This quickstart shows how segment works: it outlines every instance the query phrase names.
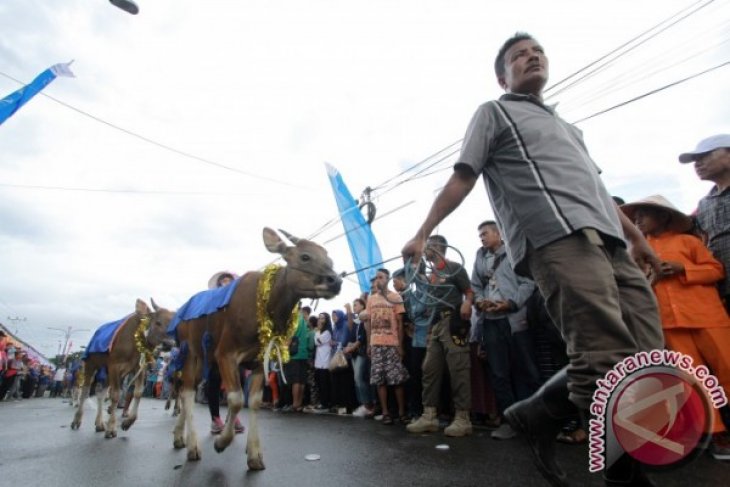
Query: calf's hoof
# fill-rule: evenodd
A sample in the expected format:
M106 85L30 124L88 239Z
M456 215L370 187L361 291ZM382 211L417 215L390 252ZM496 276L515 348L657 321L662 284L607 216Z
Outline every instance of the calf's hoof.
M134 424L135 420L136 419L132 419L128 418L123 421L121 426L122 430L126 431Z
M117 432L114 430L110 430L105 433L105 438L110 439L110 438L114 438L117 436Z
M187 457L188 461L199 461L201 458L201 454L199 448L195 447L197 448L189 449L187 453Z
M71 429L74 430L78 430L80 426L80 421L73 420L71 424Z
M173 447L176 449L181 449L185 447L185 441L182 439L174 439L173 443Z
M214 442L214 448L217 453L221 453L222 452L229 446L230 442L222 441L223 440L223 436L218 436Z
M247 463L249 470L257 471L260 470L264 470L265 466L261 457L259 456L260 457L252 458L248 458Z
M103 432L105 431L105 427L102 425L96 425L95 427L95 431L98 432Z

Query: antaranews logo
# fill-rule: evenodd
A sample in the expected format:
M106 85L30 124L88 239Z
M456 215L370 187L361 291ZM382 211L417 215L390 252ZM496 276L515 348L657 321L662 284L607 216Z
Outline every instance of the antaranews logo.
M606 373L603 379L598 380L590 410L592 416L589 421L589 471L597 472L612 464L626 453L642 463L657 468L675 466L691 458L707 446L711 437L714 408L719 408L727 404L727 397L717 378L703 365L693 367L693 357L669 350L652 350L627 357Z

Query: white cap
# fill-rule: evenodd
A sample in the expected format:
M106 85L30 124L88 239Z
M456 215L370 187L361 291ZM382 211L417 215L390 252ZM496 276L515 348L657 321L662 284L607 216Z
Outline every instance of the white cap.
M698 143L694 151L683 153L679 155L679 161L682 163L687 163L696 160L697 156L708 153L720 148L730 148L730 134L718 134L720 135L715 135L702 140Z

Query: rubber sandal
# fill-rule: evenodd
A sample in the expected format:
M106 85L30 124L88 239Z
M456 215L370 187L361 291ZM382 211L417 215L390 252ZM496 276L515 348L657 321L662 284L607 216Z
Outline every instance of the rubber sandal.
M394 422L391 416L387 415L383 415L382 422L385 425L393 425L394 423Z

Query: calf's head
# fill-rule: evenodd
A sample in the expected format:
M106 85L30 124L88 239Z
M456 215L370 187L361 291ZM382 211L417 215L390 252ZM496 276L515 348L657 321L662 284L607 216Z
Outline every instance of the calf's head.
M263 237L266 247L270 252L280 254L287 263L287 285L299 296L303 298L322 298L329 299L339 294L342 284L342 279L333 269L333 264L324 248L313 242L295 237L285 232L281 231L295 246L288 246L275 231L269 228L264 228Z
M167 334L167 328L175 313L172 311L159 307L151 298L151 303L154 311L151 311L144 301L137 299L136 311L139 315L149 317L150 321L146 337L148 344L153 347L160 345L165 349L168 350L175 345L174 339Z

